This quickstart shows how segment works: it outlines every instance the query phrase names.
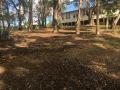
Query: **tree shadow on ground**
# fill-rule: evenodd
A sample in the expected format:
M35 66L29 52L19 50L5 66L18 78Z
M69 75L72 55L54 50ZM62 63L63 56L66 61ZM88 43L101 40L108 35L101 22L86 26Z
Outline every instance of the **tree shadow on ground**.
M46 38L37 37L35 42L32 42L28 43L28 47L18 47L11 49L8 51L4 51L4 53L6 53L5 57L0 59L5 62L0 63L0 89L5 90L81 90L119 90L120 86L119 84L120 82L120 68L119 63L120 63L119 59L120 57L119 55L120 51L115 51L116 45L110 44L110 45L114 47L114 48L109 48L106 44L107 43L109 44L109 41L112 40L116 42L120 41L120 38L116 38L108 35L96 37L95 35L87 35L89 36L83 35L78 36L80 35L75 36L73 35L71 36L57 36ZM104 47L99 46L93 43L95 43L104 44ZM108 42L105 41L107 40Z
M14 47L15 42L13 38L11 38L7 40L0 40L0 49L3 48L8 48L6 47L10 48L8 47Z
M44 61L46 62L39 64L25 63L23 63L28 65L20 65L20 62L17 62L13 64L19 63L19 65L14 66L10 65L8 71L7 71L1 76L2 80L5 85L6 90L44 90L74 90L72 89L77 90L82 89L86 90L90 89L92 90L97 89L101 89L105 90L107 89L112 90L119 89L118 83L107 76L101 73L96 72L89 68L82 65L75 61L63 60L55 60L51 61Z

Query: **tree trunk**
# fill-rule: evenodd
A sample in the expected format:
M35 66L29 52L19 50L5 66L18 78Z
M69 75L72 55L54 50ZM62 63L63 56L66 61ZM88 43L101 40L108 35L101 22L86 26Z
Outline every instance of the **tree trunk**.
M57 33L59 28L58 27L58 15L59 11L58 13L59 9L59 0L52 0L54 1L53 8L53 32L56 33Z
M2 27L4 31L5 29L5 23L3 18L2 20Z
M22 24L21 26L22 21L21 20L21 16L18 16L19 20L19 30L22 30Z
M100 1L98 0L97 1L96 5L97 3L97 10L96 23L96 35L99 35L100 34L99 29L99 13Z
M42 4L41 11L42 17L41 15L42 23L42 28L46 27L45 26L45 0L42 0L41 2Z
M3 34L3 30L5 30L4 20L2 18L2 25L1 34L1 38Z
M112 26L112 27L113 32L120 18L120 12L119 14L115 20L113 21Z
M40 17L39 13L38 15L38 21L39 29L41 29Z
M18 16L19 22L19 30L22 30L22 26L21 23L22 25L21 14L21 4L19 4Z
M42 28L44 28L45 24L45 17L44 19L45 15L45 12L43 7L42 10Z
M88 15L89 25L93 24L92 23L91 21L92 15L92 11L90 7L90 0L86 0L87 4L87 11Z
M106 28L108 31L109 25L109 19L107 15L106 22Z
M7 21L8 25L7 30L9 31L11 27L10 25L10 21Z
M45 25L44 25L46 29L47 25L47 21L45 16L45 23L44 21Z
M7 5L6 7L8 16L7 21L7 25L8 25L7 29L9 32L10 28L10 17L9 6Z
M59 0L59 4L58 15L58 27L60 30L61 26L62 14L61 13L62 3L63 5L62 0Z
M42 29L44 26L44 16L43 18L44 14L42 17Z
M90 7L90 3L91 1L90 0L86 0L87 6L87 12L89 24L91 26L95 25L94 20L92 17L92 16L94 13L93 9ZM94 5L95 7L95 2Z
M76 34L80 34L80 30L81 20L81 10L82 0L79 0L79 5L78 14L77 21L76 30Z
M29 0L29 5L30 3L29 10L29 31L32 31L33 26L33 22L32 11L32 5L33 7L32 3L33 5L33 0Z

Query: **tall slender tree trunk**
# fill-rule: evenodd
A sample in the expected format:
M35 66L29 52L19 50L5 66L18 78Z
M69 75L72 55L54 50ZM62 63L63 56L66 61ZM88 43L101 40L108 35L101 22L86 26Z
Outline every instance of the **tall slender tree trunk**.
M45 1L43 1L44 3L44 13L43 11L44 15L43 17L44 21L44 28L46 28L46 10Z
M42 6L41 10L42 9L41 11L42 15L42 28L46 27L45 26L45 0L41 0Z
M42 27L44 27L44 13L42 16Z
M1 21L1 25L0 36L1 36L0 39L1 39L3 35L4 23L4 19L2 18ZM1 0L0 3L0 10L1 16L4 16L2 15L3 13L3 8L2 10L3 6L3 1Z
M47 20L46 16L45 19L44 23L45 29L47 26L47 22L46 18Z
M40 14L38 14L38 21L39 29L41 29L40 17Z
M61 11L62 7L62 3L63 5L62 0L59 0L59 4L58 15L58 27L60 30L61 26L62 14L61 13L62 9Z
M90 0L86 0L87 5L87 9L88 15L89 25L92 25L91 18L92 20L92 11L90 7Z
M10 15L9 8L10 7L6 6L8 16L7 21L8 26L7 29L9 32L10 28Z
M42 13L42 26L44 29L45 23L45 11L44 6L43 4ZM44 2L44 1L43 0L43 2Z
M59 0L53 0L53 32L56 33L57 33L59 28L57 27L59 26L58 19L58 15L59 11L58 13L59 9Z
M107 15L106 22L106 28L108 31L109 25L109 19Z
M0 40L2 37L3 32L2 27L2 21L0 21Z
M8 25L7 30L9 31L11 27L10 25L10 21L7 21Z
M114 30L117 24L120 19L120 12L119 14L113 22L112 25L112 30L114 31L116 30Z
M22 22L20 14L18 17L19 19L19 30L22 30L22 25L21 24Z
M3 36L3 33L5 29L4 19L2 19L2 27L1 32L1 36Z
M97 3L97 8L96 21L96 35L99 35L100 34L99 29L99 11L100 7L99 9L100 5L100 0L97 0L96 5Z
M30 3L29 8L29 31L32 31L33 26L33 22L32 9L33 5L31 4L33 4L33 0L29 0L29 5Z
M22 24L21 26L22 23L21 16L21 4L20 4L19 5L18 13L19 25L19 30L23 29L22 28ZM20 0L19 2L20 3Z
M79 0L79 5L78 14L77 21L76 30L76 34L80 34L80 30L81 22L81 10L82 0Z
M87 11L88 15L89 25L92 26L95 24L94 22L94 18L93 20L92 16L94 13L94 12L90 5L91 1L90 0L86 0L87 6ZM94 8L95 6L95 1L94 3Z

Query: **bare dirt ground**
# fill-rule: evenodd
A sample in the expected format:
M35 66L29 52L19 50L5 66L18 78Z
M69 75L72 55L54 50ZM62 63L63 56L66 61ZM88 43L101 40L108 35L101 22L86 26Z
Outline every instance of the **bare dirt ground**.
M11 40L2 42L0 42L0 90L120 90L120 34L114 34L108 33L97 36L92 33L84 33L84 32L79 35L75 35L75 32L71 31L61 31L61 32L57 34L53 34L52 32L48 31L24 32L26 31L18 31L14 32L11 32Z

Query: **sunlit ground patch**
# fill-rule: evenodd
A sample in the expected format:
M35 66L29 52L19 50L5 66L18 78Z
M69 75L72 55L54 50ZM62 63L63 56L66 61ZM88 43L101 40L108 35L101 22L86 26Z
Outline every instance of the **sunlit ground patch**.
M5 84L1 79L0 82L0 90L5 90Z
M115 79L120 79L120 72L116 73L110 73L109 76Z
M104 63L96 62L92 61L90 67L91 68L95 70L95 71L106 72L107 72L106 64Z
M27 76L25 75L29 74L29 69L21 67L15 67L17 68L13 69L13 73L15 76L22 77Z
M4 73L6 70L6 68L2 66L0 66L0 75Z

